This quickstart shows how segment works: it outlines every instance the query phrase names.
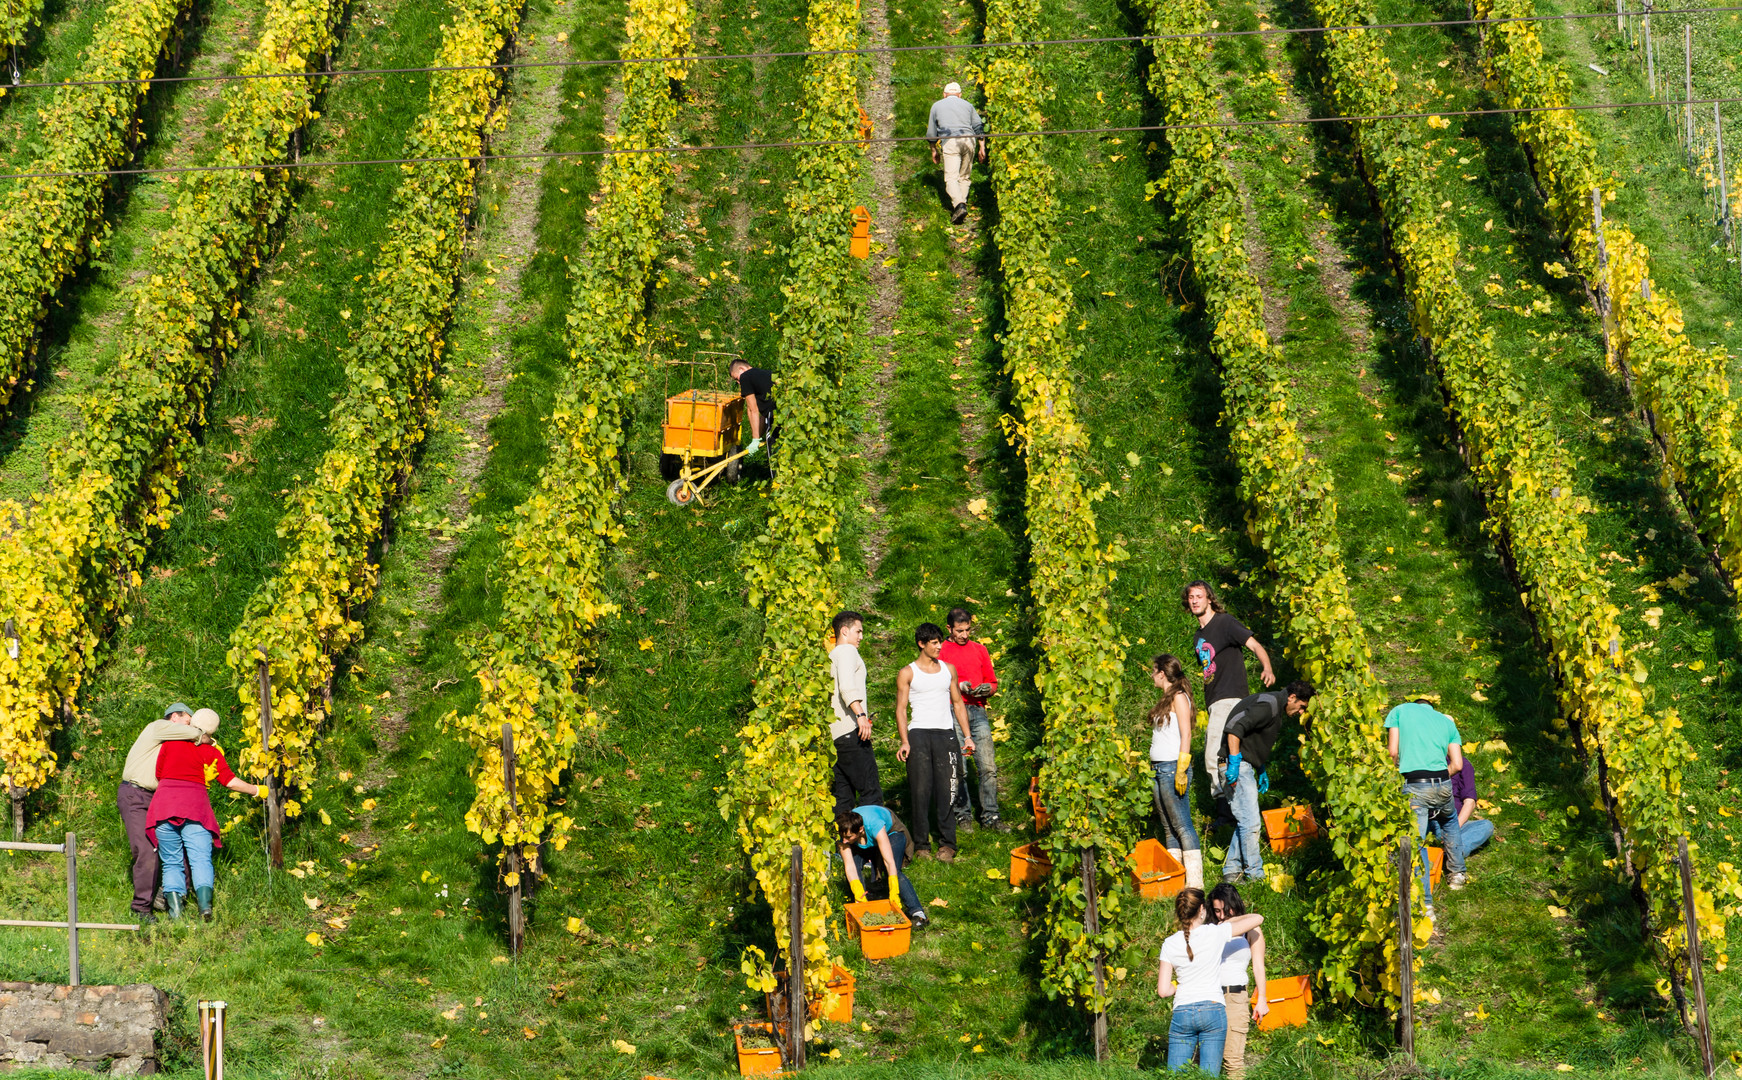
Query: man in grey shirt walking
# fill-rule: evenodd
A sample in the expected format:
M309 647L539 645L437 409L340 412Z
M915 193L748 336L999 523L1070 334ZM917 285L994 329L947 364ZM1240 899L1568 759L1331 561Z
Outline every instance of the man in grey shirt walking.
M952 204L952 223L962 223L966 218L972 166L976 156L983 164L986 160L985 123L975 107L963 99L960 84L951 81L944 89L944 97L931 106L926 135L931 144L932 162L942 164L946 192Z

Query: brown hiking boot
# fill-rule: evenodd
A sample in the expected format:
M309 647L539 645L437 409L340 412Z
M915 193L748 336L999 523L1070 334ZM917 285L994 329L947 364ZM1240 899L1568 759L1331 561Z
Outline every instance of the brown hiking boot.
M940 862L950 863L954 861L957 853L955 848L948 846L944 846L939 849L937 857Z

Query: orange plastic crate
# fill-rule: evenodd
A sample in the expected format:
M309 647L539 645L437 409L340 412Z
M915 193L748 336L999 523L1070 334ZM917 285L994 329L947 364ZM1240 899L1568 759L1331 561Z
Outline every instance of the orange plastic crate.
M1267 811L1262 814L1272 850L1278 853L1287 853L1305 848L1320 834L1310 806L1304 804Z
M855 206L852 211L855 223L850 243L850 253L854 258L865 259L870 255L870 236L871 216L864 206Z
M1037 832L1044 829L1050 824L1050 815L1041 802L1038 789L1038 778L1031 778L1029 793Z
M1147 900L1157 900L1176 895L1185 886L1185 871L1183 865L1173 858L1157 839L1145 839L1137 844L1133 852L1133 879L1141 897Z
M807 1015L813 1020L821 1018L833 1022L849 1022L852 1018L853 1001L856 988L856 978L846 969L837 963L832 965L832 973L827 986L836 996L836 1006L825 1016L822 1012L822 997L810 996L807 1001ZM777 971L778 990L765 993L765 1007L771 1019L775 1019L776 995L784 996L787 977L786 971Z
M720 456L729 450L728 443L735 435L744 411L742 398L734 392L713 390L690 390L667 398L665 419L662 429L663 452L677 455L687 451L704 456Z
M764 1049L752 1049L745 1046L743 1037L746 1032L761 1032L778 1041L774 1025L769 1023L742 1023L734 1025L734 1036L739 1067L741 1075L777 1074L781 1071L781 1053L778 1046Z
M864 956L869 960L875 961L905 954L910 949L912 925L893 901L887 899L862 903L850 903L845 906L849 936L859 941ZM872 912L894 914L902 918L902 924L865 928L860 925L859 915Z
M1312 1002L1310 983L1306 976L1270 978L1267 983L1267 1000L1270 1010L1257 1024L1258 1030L1267 1031L1286 1026L1303 1026L1307 1020L1307 1011Z
M1037 844L1025 844L1012 849L1010 857L1010 884L1015 887L1024 887L1037 884L1044 880L1052 871L1052 864Z

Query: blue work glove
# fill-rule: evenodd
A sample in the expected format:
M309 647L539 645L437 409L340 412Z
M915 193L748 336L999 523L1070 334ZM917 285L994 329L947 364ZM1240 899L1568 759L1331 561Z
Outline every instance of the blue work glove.
M753 456L762 448L762 441L759 437L752 440L746 449L746 456Z
M1267 793L1269 787L1268 780L1267 771L1261 771L1257 777L1257 790L1259 794Z
M1225 772L1225 782L1230 785L1237 783L1239 776L1239 769L1243 756L1239 753L1233 753L1228 759Z

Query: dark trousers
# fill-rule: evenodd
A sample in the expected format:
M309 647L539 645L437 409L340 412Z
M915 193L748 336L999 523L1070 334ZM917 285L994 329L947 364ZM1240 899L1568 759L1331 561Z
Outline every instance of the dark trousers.
M953 807L955 797L957 769L960 757L958 737L954 730L914 729L909 728L910 753L907 768L913 816L912 833L916 851L930 849L929 820L935 808L942 844L953 849L956 845L956 819Z
M856 730L835 739L836 759L833 771L832 788L837 818L860 805L884 805L884 794L880 783L878 766L871 742L862 738Z
M136 913L144 913L151 910L158 875L159 863L156 849L149 840L146 824L153 793L127 783L118 786L117 804L119 813L124 825L132 857L133 896L130 908Z
M881 851L874 845L867 849L851 848L861 883L866 886L868 900L888 899L890 891L887 869L882 860ZM902 868L906 856L907 836L903 831L891 829L888 834L897 870L897 894L904 913L911 915L924 910L916 891Z

